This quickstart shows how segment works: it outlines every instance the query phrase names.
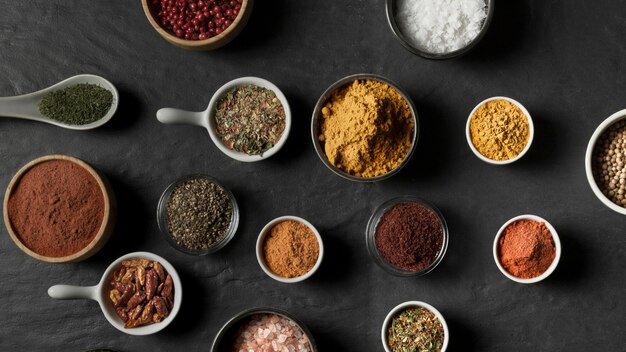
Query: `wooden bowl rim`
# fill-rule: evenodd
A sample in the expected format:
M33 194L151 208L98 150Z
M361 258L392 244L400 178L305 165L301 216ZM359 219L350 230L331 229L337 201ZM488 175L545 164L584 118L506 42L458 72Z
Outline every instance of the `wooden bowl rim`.
M252 0L242 0L241 8L236 18L226 30L219 34L210 38L202 40L188 40L179 38L169 32L159 24L152 13L151 6L148 2L150 0L142 0L142 5L145 14L153 28L164 38L173 43L179 46L193 48L199 48L211 45L221 41L223 39L228 37L228 35L238 27L244 16L244 15L248 8L249 4Z
M29 162L18 170L11 180L6 190L3 205L3 214L5 225L9 234L12 239L21 250L30 256L41 261L53 263L62 263L76 261L82 259L81 257L87 254L95 247L96 247L107 233L107 229L111 216L111 200L106 186L98 172L85 162L77 158L60 154L53 154L37 158ZM88 172L96 181L103 195L104 205L104 215L98 231L93 240L85 247L79 251L70 255L62 257L50 257L39 254L35 252L22 243L21 239L14 230L8 214L8 201L15 187L18 182L26 172L36 165L53 160L63 160L72 162L80 166Z

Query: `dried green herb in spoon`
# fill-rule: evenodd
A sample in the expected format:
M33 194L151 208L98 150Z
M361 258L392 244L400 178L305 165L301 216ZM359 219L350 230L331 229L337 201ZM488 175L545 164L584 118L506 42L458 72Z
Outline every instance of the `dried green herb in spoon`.
M96 121L104 117L110 109L113 103L113 94L108 90L97 85L85 83L83 84L78 84L62 89L53 91L46 94L39 103L39 110L41 114L51 119L70 125L85 125Z
M441 323L434 313L423 307L416 307L414 308L409 308L394 317L388 332L388 345L392 352L437 352L441 351L444 340L444 331Z
M274 92L268 89L253 85L245 85L230 90L217 104L215 116L216 124L216 131L223 143L230 149L250 155L261 155L276 144L280 139L285 129L286 117L284 108Z

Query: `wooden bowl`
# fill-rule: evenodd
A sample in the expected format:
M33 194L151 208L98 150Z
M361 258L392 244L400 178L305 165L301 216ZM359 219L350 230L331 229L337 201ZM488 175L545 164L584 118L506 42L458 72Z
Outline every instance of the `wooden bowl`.
M89 165L81 160L70 156L62 155L48 155L33 160L25 165L17 172L8 185L5 195L3 206L3 211L4 223L11 238L21 250L30 256L41 261L53 263L64 263L81 261L90 257L100 250L109 239L116 220L116 202L114 194L111 187L105 179L94 169ZM24 245L13 227L8 214L8 205L9 199L21 178L26 172L36 165L51 160L62 160L69 161L85 169L96 181L103 195L104 205L104 214L102 222L96 235L92 241L80 251L64 257L50 257L38 254Z
M242 0L241 8L236 18L226 30L219 34L210 38L202 40L188 40L179 38L161 26L158 21L154 7L148 2L151 0L142 0L142 4L145 14L153 28L166 40L170 43L185 49L197 51L206 51L216 49L232 41L243 29L249 20L253 6L253 0Z

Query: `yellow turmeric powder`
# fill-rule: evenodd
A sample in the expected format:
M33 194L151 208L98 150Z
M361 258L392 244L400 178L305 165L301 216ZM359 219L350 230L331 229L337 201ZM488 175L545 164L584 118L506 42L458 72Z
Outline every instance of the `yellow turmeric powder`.
M351 175L368 178L382 175L398 167L406 157L411 148L414 125L409 104L395 89L385 83L374 80L357 80L341 88L330 97L321 110L322 114L319 139L323 143L326 156L332 165Z
M529 140L529 123L527 117L521 109L511 102L503 99L495 99L487 102L483 104L475 111L470 120L470 133L471 141L475 148L484 156L492 160L500 161L512 159L518 156L526 146Z

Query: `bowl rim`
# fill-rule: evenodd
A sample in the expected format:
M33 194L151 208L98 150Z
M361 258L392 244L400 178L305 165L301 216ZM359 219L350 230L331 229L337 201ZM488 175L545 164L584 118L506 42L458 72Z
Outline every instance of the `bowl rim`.
M332 84L325 90L317 101L313 111L311 123L311 136L315 151L319 158L326 167L338 176L351 181L362 182L375 182L387 179L396 174L408 164L417 146L419 137L420 129L419 119L417 110L412 100L407 92L392 81L387 78L377 74L367 73L358 73L346 76L338 80ZM319 124L321 109L332 93L357 80L374 80L386 84L395 90L408 104L414 126L411 141L411 147L400 164L393 169L384 174L372 177L362 177L353 175L337 168L330 163L318 139L319 133Z
M162 257L154 253L140 251L126 254L120 257L111 263L104 272L97 288L96 298L105 317L110 324L118 330L130 335L142 336L152 334L160 331L169 325L174 319L179 312L182 301L182 286L180 277L172 264ZM143 258L159 262L165 269L172 278L175 292L173 306L168 316L161 322L133 328L124 328L124 324L118 316L110 311L111 305L108 295L110 289L109 280L114 271L120 267L122 261L133 258Z
M312 352L317 352L318 350L311 332L306 325L286 311L280 309L263 306L262 307L248 308L238 313L229 319L227 321L220 329L216 335L211 346L210 352L219 352L220 345L222 341L230 331L230 329L246 318L258 314L275 314L294 321L298 327L302 330L309 340Z
M622 120L626 119L626 109L624 109L614 113L600 123L593 133L588 143L585 155L585 171L587 180L594 194L605 206L618 213L626 215L626 207L619 206L603 194L596 182L593 173L593 154L595 146L599 139L606 130L614 124Z
M201 256L214 253L223 248L233 239L238 228L240 215L239 208L233 193L222 183L213 177L202 173L195 173L182 176L169 184L162 193L157 206L157 224L160 231L164 238L172 247L185 254ZM192 179L204 179L222 188L228 197L231 204L232 210L230 225L223 239L207 249L197 250L186 248L180 245L173 239L171 234L167 225L167 204L175 188L181 184Z
M231 35L235 34L236 29L240 30L239 25L246 25L248 14L247 10L251 9L254 0L242 0L241 7L237 16L233 22L224 31L219 34L204 40L192 40L182 39L171 33L166 29L162 27L153 14L153 8L151 4L149 4L149 0L142 0L142 5L145 15L152 26L159 34L168 41L180 47L185 47L195 49L200 49L207 46L214 45L219 42L224 41L225 45L229 40Z
M284 215L276 218L267 223L260 232L257 238L255 251L258 264L265 273L274 280L284 283L295 283L303 281L309 278L317 271L321 264L324 254L324 248L321 236L317 229L309 222L301 217L290 215ZM271 229L277 224L289 220L299 222L307 226L313 233L317 239L319 251L317 260L313 267L305 274L297 277L289 278L285 278L273 273L269 267L265 263L263 252L263 245L266 237Z
M410 195L405 195L392 198L380 204L372 213L368 221L365 233L366 246L370 255L376 264L387 272L395 276L408 277L414 277L426 275L435 269L443 260L449 244L449 230L444 217L440 210L432 204L418 197ZM378 225L382 216L394 206L403 203L416 203L426 207L434 211L441 223L443 234L443 241L442 246L434 261L427 267L419 271L407 271L396 267L383 258L375 244L375 236Z
M115 198L111 188L106 181L92 166L78 158L61 154L50 154L33 159L18 170L12 178L7 187L5 194L3 205L3 215L5 226L9 235L18 248L31 257L44 262L53 263L65 263L81 261L90 257L96 253L106 244L112 233L115 221ZM8 211L8 203L10 198L22 177L31 169L35 166L50 161L60 161L72 162L85 170L93 177L102 193L104 205L103 213L103 218L97 233L90 243L85 247L79 251L70 255L61 257L48 257L35 252L23 244L17 232L13 227Z
M211 98L207 108L203 113L204 115L205 126L213 142L219 150L231 158L243 162L254 162L266 159L277 153L285 144L290 133L292 122L292 114L290 106L286 97L282 91L274 84L268 80L259 77L249 76L234 79L224 84L218 88ZM216 132L215 109L219 101L228 91L246 85L252 85L271 90L281 102L285 113L285 128L280 138L277 143L261 155L250 155L245 153L232 150L225 146L221 139Z
M462 48L452 51L444 53L434 53L423 50L413 46L409 40L407 40L398 27L396 21L394 14L395 10L394 7L396 0L386 0L386 15L388 24L393 34L405 49L414 54L427 59L434 60L443 60L458 57L464 55L476 46L486 34L494 16L494 0L485 0L487 8L487 14L480 31L477 36Z
M390 323L394 316L408 308L415 307L421 307L426 309L432 312L440 321L443 327L444 331L444 341L442 347L441 352L445 352L447 349L449 343L450 337L449 329L444 317L436 308L426 302L413 300L415 301L407 301L400 304L391 309L385 318L382 325L381 334L381 339L383 347L386 352L393 352L389 349L388 344L387 331Z
M492 252L495 263L502 274L513 281L524 284L529 284L536 283L545 279L552 274L558 265L561 255L562 249L560 239L556 230L548 221L543 218L536 215L528 214L524 214L512 218L503 224L498 231L494 239ZM531 220L544 223L551 233L553 241L555 245L555 258L545 272L536 277L528 279L519 278L507 272L500 263L498 252L499 246L499 240L506 228L511 224L519 220Z
M467 119L465 131L467 143L474 154L476 156L481 160L489 164L498 165L503 165L510 164L522 158L527 153L531 146L534 139L534 124L531 116L527 109L520 103L516 100L505 96L495 96L486 99L477 104L471 111ZM477 109L486 103L495 100L505 100L513 104L520 109L527 119L529 128L529 135L527 143L520 153L516 157L509 159L500 161L491 159L481 154L474 145L471 139L471 135L470 126L473 116Z

